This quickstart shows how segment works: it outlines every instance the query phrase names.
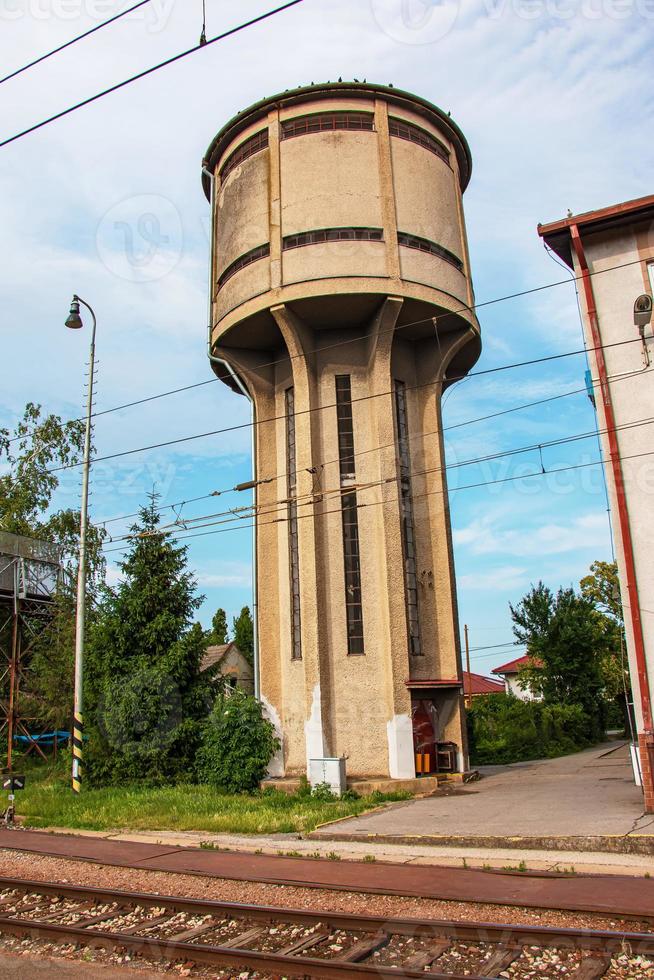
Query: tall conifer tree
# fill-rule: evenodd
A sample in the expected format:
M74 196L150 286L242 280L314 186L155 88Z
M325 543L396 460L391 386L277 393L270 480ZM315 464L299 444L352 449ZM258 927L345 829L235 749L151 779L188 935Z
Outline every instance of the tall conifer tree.
M91 782L100 783L135 778L158 782L190 775L200 736L200 726L210 710L212 695L208 679L199 672L205 645L204 631L192 620L204 597L196 595L196 581L187 568L187 551L160 531L155 494L149 506L142 508L129 551L119 566L123 576L118 586L107 591L101 616L93 629L89 643L86 674L87 700L86 716L89 734L88 765Z

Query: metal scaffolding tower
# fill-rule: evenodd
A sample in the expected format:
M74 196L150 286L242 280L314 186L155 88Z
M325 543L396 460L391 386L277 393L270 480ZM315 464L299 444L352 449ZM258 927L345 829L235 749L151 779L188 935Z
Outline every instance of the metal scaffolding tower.
M11 770L15 736L21 735L27 738L27 751L36 750L41 756L45 757L28 724L32 720L21 711L21 687L25 685L34 644L53 620L54 600L62 572L60 548L52 543L0 531L0 738L6 738L6 769Z

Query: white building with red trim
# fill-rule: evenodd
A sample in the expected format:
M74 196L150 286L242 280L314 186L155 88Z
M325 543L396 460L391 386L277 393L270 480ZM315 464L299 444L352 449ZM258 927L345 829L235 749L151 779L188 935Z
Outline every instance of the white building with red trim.
M654 287L654 195L537 226L544 243L572 269L577 280L583 327L596 402L604 468L608 488L625 623L626 644L632 684L638 751L634 751L635 776L643 784L646 810L654 813L654 729L651 694L654 683L654 339L649 311Z

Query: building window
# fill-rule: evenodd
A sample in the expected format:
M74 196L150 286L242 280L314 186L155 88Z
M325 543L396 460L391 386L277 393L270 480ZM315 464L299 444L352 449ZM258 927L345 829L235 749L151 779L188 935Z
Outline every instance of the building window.
M419 145L433 153L448 163L450 155L449 151L446 146L432 135L422 128L395 117L389 117L389 131L390 135L410 141Z
M377 228L344 227L346 228L333 228L321 229L285 236L283 240L283 249L287 250L307 245L335 241L383 241L383 229Z
M234 150L226 159L219 171L219 178L222 185L229 173L245 160L260 151L268 147L268 130L266 129L255 134L247 139Z
M355 479L355 464L351 384L350 375L340 375L335 378L336 392L337 424L341 494L345 587L345 600L348 655L360 655L364 653L364 643L361 586L361 579L357 495L353 486Z
M398 244L410 248L422 251L436 256L448 262L456 267L458 271L463 272L463 264L459 258L447 249L440 245L427 239L414 235L402 232L398 232Z
M267 243L256 247L240 256L224 269L218 279L218 288L222 287L228 279L241 269L250 264L262 258L269 256L270 252L270 245Z
M406 611L410 655L422 655L419 625L419 611L413 506L410 477L410 459L405 382L395 381L395 394L397 443L399 463L399 483L403 549Z
M288 503L287 513L288 521L290 584L291 606L291 660L302 660L301 635L299 558L297 503L297 466L295 424L294 390L291 386L285 393L287 489Z
M281 135L282 140L312 133L337 130L373 131L374 125L374 117L372 113L349 111L339 112L321 112L293 118L282 122Z

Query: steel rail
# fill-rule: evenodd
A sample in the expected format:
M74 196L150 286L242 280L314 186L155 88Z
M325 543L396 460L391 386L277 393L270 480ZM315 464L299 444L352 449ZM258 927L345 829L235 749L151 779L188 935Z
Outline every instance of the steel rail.
M602 954L608 970L607 954L630 950L632 955L654 954L654 933L564 928L542 926L411 918L390 918L366 915L293 909L100 888L93 886L81 887L0 876L0 891L11 891L26 895L54 896L84 903L86 909L91 903L117 905L101 921L122 917L136 907L155 908L224 920L239 919L279 925L321 926L325 929L384 936L387 941L395 935L435 941L490 943L501 949L529 946L572 949ZM279 975L294 975L330 979L368 976L417 978L426 976L424 970L407 966L349 961L344 958L320 959L300 954L261 951L226 944L214 945L177 940L173 938L137 936L130 932L149 929L148 919L126 932L87 928L53 922L51 914L44 919L21 918L21 908L7 915L0 904L0 932L59 942L71 941L90 947L120 947L153 960L186 960L230 967L239 965ZM437 972L432 968L427 975L442 980L464 975ZM464 974L471 980L490 975L482 974ZM39 909L36 901L28 910ZM75 910L59 910L64 915ZM11 904L11 899L5 899L3 905Z

